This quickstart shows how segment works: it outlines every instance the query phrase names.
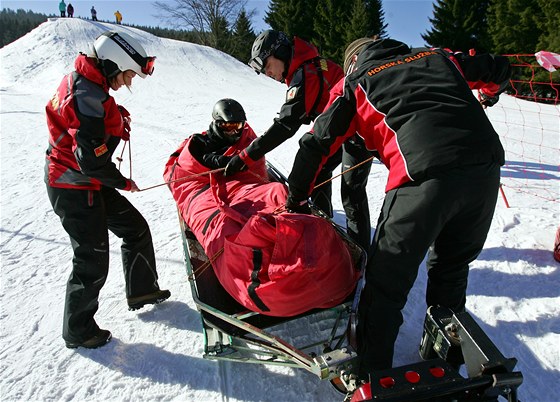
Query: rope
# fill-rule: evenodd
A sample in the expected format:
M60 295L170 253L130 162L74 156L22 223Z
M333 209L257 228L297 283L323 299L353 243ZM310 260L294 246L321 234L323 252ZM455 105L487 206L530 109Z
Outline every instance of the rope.
M209 257L209 260L196 269L193 269L193 272L188 277L189 280L191 280L197 275L201 275L205 270L209 268L214 261L224 252L224 248L223 247L211 257Z
M224 167L197 174L192 175L179 178L168 181L155 185L137 190L140 191L145 191L162 186L170 184L176 182L182 181L201 176L223 171L226 169ZM370 161L374 159L374 156L369 158L340 173L325 181L315 186L314 189L316 189L325 184L329 182ZM259 179L264 183L269 182L268 178L265 178L254 172L250 170L248 172L252 174ZM131 169L131 177L132 175L132 167Z
M126 148L127 143L125 142L124 141L124 145L122 149L121 154L120 156L116 158L119 163L118 164L118 170L120 171L121 164L123 160L123 156ZM129 156L130 158L130 155Z
M131 142L130 140L125 142L125 147L127 142L128 143L129 157L129 177L131 181L132 179L132 161L131 146Z
M131 143L129 139L128 141L124 141L124 145L121 152L121 155L117 157L116 158L118 162L118 169L120 172L121 166L122 161L123 163L123 156L128 144L129 169L129 179L132 180L132 160L131 147Z
M313 190L314 190L329 182L333 180L362 165L374 159L376 157L374 156L371 157L361 162L346 170L345 170L329 179L315 186Z
M164 182L159 184L144 188L145 189L140 189L137 191L144 191L149 190L155 188L173 183L191 179L197 177L205 175L207 175L225 170L225 168L219 168L217 169L216 169L201 173L183 177L167 181Z

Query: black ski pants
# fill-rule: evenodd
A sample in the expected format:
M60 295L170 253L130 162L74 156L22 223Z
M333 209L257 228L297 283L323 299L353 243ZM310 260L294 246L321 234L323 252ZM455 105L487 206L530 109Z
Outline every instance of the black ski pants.
M99 328L94 320L94 316L98 308L98 295L107 278L109 266L109 246L108 229L123 240L121 250L125 281L125 293L127 298L141 296L158 290L155 256L149 226L138 210L123 196L116 189L104 187L99 191L54 188L47 185L47 192L54 211L58 215L65 230L69 235L74 253L72 271L67 283L63 328L63 339L72 342L82 342L95 335Z
M371 240L371 226L368 201L366 189L368 178L371 168L371 161L343 174L341 184L341 197L346 217L347 231L351 238L368 252ZM312 202L329 216L333 218L333 211L331 202L332 194L332 182L322 183L332 178L332 174L336 167L342 163L342 170L344 171L371 157L373 153L367 150L361 138L355 136L345 142L341 148L328 160L319 173L316 182L316 186L311 195Z
M315 187L310 196L311 199L314 205L320 209L331 218L333 217L332 198L332 182L327 180L332 179L332 173L336 167L340 165L342 157L342 149L339 149L334 155L330 157L322 168L318 175L315 183Z
M341 194L344 210L346 215L347 231L351 238L363 248L368 253L371 242L371 226L368 199L366 190L369 174L371 170L372 162L371 160L353 169L348 171L342 175L341 188ZM356 135L347 140L343 145L342 162L342 171L345 171L372 157L374 152L366 150L365 144L361 138Z
M382 207L372 245L371 255L366 268L366 284L361 295L359 307L359 320L357 332L360 363L359 374L364 377L372 370L386 369L392 366L395 342L403 319L401 311L405 306L408 294L416 279L419 267L427 253L428 280L426 294L426 306L437 305L447 307L456 312L464 311L469 263L476 259L482 249L490 227L498 195L500 167L494 164L458 167L439 174L437 178L410 183L387 193Z

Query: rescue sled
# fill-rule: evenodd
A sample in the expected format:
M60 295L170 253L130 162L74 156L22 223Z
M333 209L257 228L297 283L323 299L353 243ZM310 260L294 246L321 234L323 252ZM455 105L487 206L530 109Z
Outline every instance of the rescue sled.
M353 293L341 303L333 307L321 309L314 309L296 316L286 317L271 316L248 310L233 298L220 283L202 246L179 214L186 269L191 287L193 299L201 316L204 340L204 358L249 363L285 366L304 369L316 375L321 379L332 380L351 367L356 357L355 352L346 346L345 339L349 320L353 318L357 307L357 299ZM320 339L294 344L284 339L279 333L291 326L307 326L309 322L318 323ZM363 270L366 262L366 252L350 239L344 230L314 207L313 213L329 221L349 247L356 269ZM269 177L274 181L285 182L285 177L271 165L267 163ZM302 324L303 319L309 321Z

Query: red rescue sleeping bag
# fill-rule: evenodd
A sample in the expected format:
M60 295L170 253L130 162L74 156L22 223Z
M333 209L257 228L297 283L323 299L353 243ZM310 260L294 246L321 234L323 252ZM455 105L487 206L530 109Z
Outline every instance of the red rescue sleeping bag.
M188 149L190 139L186 139L171 156L165 167L164 179L171 182L169 186L182 217L203 247L221 284L231 296L248 309L268 315L287 317L297 315L315 308L327 308L341 303L354 289L360 273L354 265L347 245L329 222L316 216L283 212L277 214L276 209L284 206L288 191L284 184L268 180L264 158L252 165L250 169L239 173L232 177L224 178L222 172L212 173L192 156ZM240 140L228 149L225 155L233 155L241 151L256 137L252 129L246 124Z

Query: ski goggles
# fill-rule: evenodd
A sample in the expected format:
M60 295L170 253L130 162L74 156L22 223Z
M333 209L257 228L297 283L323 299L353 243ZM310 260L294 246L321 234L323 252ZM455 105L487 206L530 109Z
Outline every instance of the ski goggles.
M265 64L266 58L271 54L267 54L267 55L264 59L260 57L260 55L255 57L249 61L248 65L258 74L263 73L264 75L265 71Z
M116 43L133 59L136 64L141 67L141 73L148 75L152 75L154 68L155 61L156 57L152 56L143 57L121 36L115 32L108 36Z
M152 75L152 74L154 70L154 66L156 58L155 56L149 56L145 58L144 57L145 62L144 66L141 67L142 74L143 73L147 75Z
M240 130L244 125L244 122L234 122L218 121L217 124L218 127L225 132L229 132L236 131Z

